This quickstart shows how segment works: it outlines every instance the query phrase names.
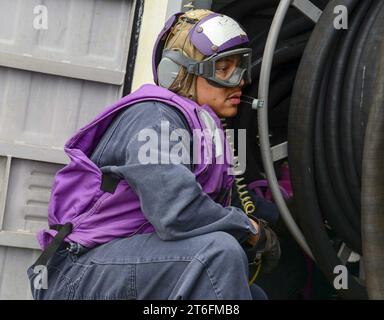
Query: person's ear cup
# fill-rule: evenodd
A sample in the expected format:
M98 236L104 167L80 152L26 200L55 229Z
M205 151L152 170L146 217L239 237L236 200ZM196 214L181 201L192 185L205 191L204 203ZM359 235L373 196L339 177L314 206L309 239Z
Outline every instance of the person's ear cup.
M166 57L163 57L160 62L158 66L158 82L160 86L169 89L176 79L182 67L181 66L170 59Z

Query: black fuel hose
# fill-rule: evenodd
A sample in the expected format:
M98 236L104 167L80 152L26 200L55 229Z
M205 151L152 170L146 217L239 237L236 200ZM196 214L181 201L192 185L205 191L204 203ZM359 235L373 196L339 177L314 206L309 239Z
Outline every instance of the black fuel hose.
M382 41L380 59L377 65L379 70L374 88L373 103L370 112L366 133L364 147L362 173L363 173L362 186L362 223L364 262L365 271L368 294L371 299L384 299L384 252L383 248L384 238L384 41Z
M367 118L372 101L373 92L372 92L378 71L375 65L375 61L378 57L377 48L379 48L382 40L383 29L384 23L383 9L384 1L378 0L374 4L372 13L368 18L369 26L365 27L360 37L361 53L356 68L357 68L356 75L354 79L355 83L354 85L352 111L352 123L353 129L352 134L354 157L356 163L358 176L361 178L362 158L365 130Z
M343 121L340 122L340 141L343 141L340 145L343 169L345 173L345 177L354 202L357 208L361 208L360 196L361 190L361 179L357 171L357 162L354 155L353 146L353 123L352 119L353 113L353 106L355 87L355 81L351 80L356 78L360 59L364 46L362 42L367 36L361 36L367 33L376 18L377 12L377 6L381 3L375 0L372 4L361 25L358 29L355 37L354 44L351 49L351 53L349 59L345 77L346 81L343 82L341 101L341 109L340 111L343 115Z
M341 214L343 211L339 204L337 196L333 191L332 186L332 181L326 161L326 156L324 138L324 120L325 106L327 102L327 91L332 64L335 54L334 50L330 50L330 55L327 59L321 83L318 102L316 108L316 115L314 141L314 154L315 160L314 162L315 172L316 192L318 196L320 208L324 218L336 233L347 245L350 248L357 252L361 252L361 240L360 234L355 231L344 214Z
M291 171L292 184L297 205L299 220L307 241L310 246L320 268L332 284L335 278L334 267L342 264L333 247L324 226L323 218L319 205L319 201L316 191L314 158L313 153L315 120L318 97L324 70L330 52L341 36L341 32L334 28L333 21L335 16L333 12L336 5L344 5L351 14L359 1L355 0L332 0L328 4L318 22L309 40L299 67L291 99L290 114L288 130L289 152L289 160ZM346 298L359 299L367 297L365 289L354 276L349 273L348 278L348 290L341 290L340 294Z
M330 78L327 96L327 102L325 106L324 118L325 148L327 164L331 178L329 188L332 188L339 201L342 212L337 213L344 215L349 221L357 235L357 242L361 243L361 238L360 207L356 206L352 196L360 198L360 192L354 195L351 194L349 185L346 179L342 164L341 147L342 142L339 134L340 124L344 119L344 115L339 107L341 103L342 84L346 81L345 76L347 64L352 47L354 43L355 36L362 20L365 16L372 1L364 1L359 3L354 11L349 28L341 38L338 44ZM361 246L359 244L357 252L361 254Z

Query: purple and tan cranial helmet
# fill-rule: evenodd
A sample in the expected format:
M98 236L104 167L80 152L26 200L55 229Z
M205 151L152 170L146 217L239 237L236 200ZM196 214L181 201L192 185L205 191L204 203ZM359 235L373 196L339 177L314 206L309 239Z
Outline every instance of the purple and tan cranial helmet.
M251 49L245 47L249 44L248 36L240 25L230 17L201 9L176 14L169 18L158 37L153 50L153 73L155 83L159 85L195 100L195 79L197 75L206 79L213 85L221 87L237 87L243 78L246 82L251 82ZM237 56L238 66L226 79L215 77L215 65L218 60L231 56Z

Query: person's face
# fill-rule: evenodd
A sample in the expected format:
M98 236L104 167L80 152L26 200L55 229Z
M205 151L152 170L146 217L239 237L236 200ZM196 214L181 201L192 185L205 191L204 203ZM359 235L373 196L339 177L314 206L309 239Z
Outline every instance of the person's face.
M241 81L238 87L231 88L217 87L213 86L205 79L201 77L197 77L196 82L196 87L197 103L200 105L208 104L219 117L234 117L237 113L237 108L240 103L240 97L242 94L241 89L244 84L244 80ZM236 57L227 57L227 58L220 60L216 63L216 78L226 80L232 73L238 64Z

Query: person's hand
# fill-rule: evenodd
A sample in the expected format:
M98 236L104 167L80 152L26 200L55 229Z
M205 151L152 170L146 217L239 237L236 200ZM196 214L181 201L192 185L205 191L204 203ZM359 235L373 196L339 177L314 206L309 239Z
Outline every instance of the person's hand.
M261 219L255 219L255 221L251 218L252 223L257 225L258 235L252 236L247 240L245 248L246 253L250 264L259 263L261 259L262 266L262 270L267 273L271 272L278 264L281 255L281 251L279 241L277 236L273 230L269 227L267 222Z

